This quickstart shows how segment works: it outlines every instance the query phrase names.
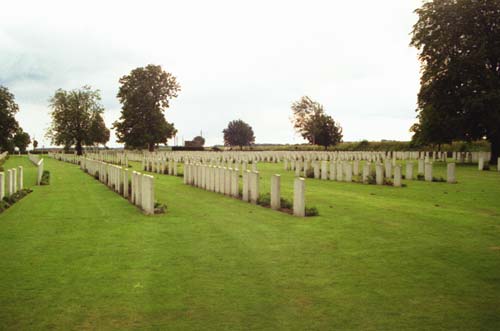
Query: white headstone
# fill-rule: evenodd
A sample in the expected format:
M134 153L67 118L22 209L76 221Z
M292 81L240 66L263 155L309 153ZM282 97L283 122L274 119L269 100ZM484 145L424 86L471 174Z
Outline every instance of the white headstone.
M280 182L280 175L276 174L271 176L271 182L271 208L277 210L281 208L281 203Z
M450 183L456 183L455 171L456 165L455 167L455 163L448 163L447 166L447 182Z
M304 217L305 215L305 182L304 178L295 178L294 185L294 190L293 209L293 213L295 216Z

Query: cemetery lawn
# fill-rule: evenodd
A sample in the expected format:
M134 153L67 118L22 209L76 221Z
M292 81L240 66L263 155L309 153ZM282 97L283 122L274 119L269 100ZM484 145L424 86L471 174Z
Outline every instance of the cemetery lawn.
M51 185L34 187L35 170L26 157L11 156L4 167L25 166L25 185L34 188L33 192L0 215L0 329L111 330L147 329L178 330L500 330L500 173L490 171L480 172L473 166L457 166L458 185L404 181L409 187L396 188L306 179L306 204L318 207L321 216L302 219L185 185L180 177L156 175L156 199L169 205L167 214L149 217L74 165L45 158L45 168L51 172ZM291 200L293 172L283 172L283 164L259 164L262 193L268 190L271 173L282 173L282 193ZM444 176L444 166L438 164L434 176Z

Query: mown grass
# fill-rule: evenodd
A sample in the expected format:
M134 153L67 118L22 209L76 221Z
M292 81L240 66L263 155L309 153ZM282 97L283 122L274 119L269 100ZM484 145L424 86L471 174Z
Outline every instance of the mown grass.
M320 216L302 219L182 184L182 178L155 174L157 200L168 204L167 214L149 217L73 165L46 158L46 168L51 171L51 186L35 187L35 191L0 216L0 329L99 329L238 330L243 329L280 330L496 330L500 328L500 174L492 171L479 173L473 166L460 166L457 170L458 184L409 182L405 189L307 179L307 203L319 208ZM268 191L271 173L281 173L283 195L292 199L293 173L282 171L282 164L259 164L262 192ZM34 182L34 170L25 158L11 157L6 165L26 164L26 182ZM444 167L435 168L435 176L444 176Z

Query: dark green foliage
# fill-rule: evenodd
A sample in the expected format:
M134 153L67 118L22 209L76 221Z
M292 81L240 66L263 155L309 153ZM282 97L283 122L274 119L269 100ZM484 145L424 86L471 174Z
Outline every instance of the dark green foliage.
M306 174L306 178L314 178L314 170L310 168L308 170L307 168Z
M47 136L51 138L52 143L56 145L63 145L67 151L73 144L78 155L82 155L82 151L83 145L92 145L96 143L103 143L104 140L109 139L109 133L104 125L101 117L104 109L100 102L101 99L99 90L94 90L89 86L85 86L80 89L66 91L62 89L58 89L50 101L52 122L50 127L47 132Z
M270 207L271 204L270 199L271 201L270 194L271 193L264 193L266 194L261 194L257 200L257 204L262 206L265 207Z
M0 213L7 209L15 203L24 197L28 194L32 192L32 191L33 190L25 188L27 189L22 189L8 197L4 197L3 200L0 200Z
M412 127L416 144L440 144L459 139L470 140L487 138L491 144L491 160L495 165L500 152L500 1L468 0L434 0L425 2L416 12L419 18L413 29L411 44L420 51L419 57L422 65L421 88L418 97L418 115L419 123Z
M313 206L314 207L310 207L306 206L305 209L305 216L308 217L319 216L319 212L317 208Z
M121 85L117 96L122 104L122 110L120 119L113 124L118 138L118 142L125 143L126 148L135 148L139 149L146 148L153 152L156 144L166 144L168 139L174 136L177 131L172 123L167 122L164 115L165 110L169 108L169 103L171 99L177 97L180 87L175 77L171 74L165 71L158 65L147 65L149 66L136 68L128 75L121 77L119 81Z
M154 207L154 214L163 214L165 213L167 209L167 205L163 203L155 202Z
M255 138L254 133L252 127L245 122L239 119L229 122L228 127L223 130L224 140L224 146L239 146L241 150L245 146L249 146L255 142Z
M98 145L100 144L105 145L109 141L110 137L110 130L106 126L102 117L100 113L96 113L91 120L90 126L88 134L88 138L86 142L89 145Z
M48 170L44 170L42 176L41 180L40 185L49 185L50 183L50 172Z
M26 150L31 141L29 134L25 132L20 128L19 128L13 138L13 142L14 146L18 148L21 153L26 153Z
M281 200L281 208L284 209L290 210L293 209L293 202L287 199L282 197Z
M203 147L205 143L205 139L201 136L195 136L197 137L193 138L193 141L197 146L202 147Z
M374 173L370 173L367 178L367 183L371 185L375 185L376 183L376 174Z
M0 85L0 152L7 151L12 152L14 149L14 144L12 140L14 136L19 129L19 124L15 118L15 114L19 111L19 107L15 101L14 96L6 87Z
M432 182L446 182L446 179L442 177L433 177L432 180Z
M314 101L308 97L304 96L292 105L293 117L293 124L295 129L304 139L308 140L311 144L323 146L325 150L330 146L335 145L341 142L343 137L341 125L336 124L332 117L325 113L322 105Z

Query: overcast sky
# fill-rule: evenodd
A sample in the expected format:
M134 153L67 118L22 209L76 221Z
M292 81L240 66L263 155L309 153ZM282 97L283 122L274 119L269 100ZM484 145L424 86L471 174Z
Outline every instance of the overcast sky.
M120 116L120 104L116 98L119 78L139 66L158 64L178 78L182 90L166 113L167 120L176 124L179 139L190 139L202 131L209 145L222 143L222 131L230 120L241 119L253 126L257 143L299 143L303 140L293 131L290 119L292 102L306 95L323 104L327 112L344 127L344 141L389 139L410 140L409 128L415 121L416 98L419 87L419 66L416 50L409 47L411 29L416 20L414 10L421 5L421 0L295 1L113 1L19 1L3 1L0 13L0 84L9 87L21 109L16 118L24 129L46 147L50 142L43 137L50 121L48 100L57 88L72 89L88 84L101 90L107 126ZM116 146L113 131L109 145Z

